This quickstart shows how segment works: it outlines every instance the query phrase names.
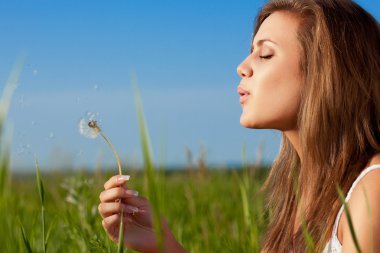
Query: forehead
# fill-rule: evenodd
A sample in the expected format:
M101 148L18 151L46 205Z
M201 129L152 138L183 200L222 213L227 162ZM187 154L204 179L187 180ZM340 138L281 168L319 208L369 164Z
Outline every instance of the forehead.
M285 11L278 11L273 13L268 17L264 21L261 25L258 31L253 40L253 45L256 45L258 41L263 40L273 40L276 44L285 46L290 43L291 44L297 44L297 32L299 24L299 20L295 15Z

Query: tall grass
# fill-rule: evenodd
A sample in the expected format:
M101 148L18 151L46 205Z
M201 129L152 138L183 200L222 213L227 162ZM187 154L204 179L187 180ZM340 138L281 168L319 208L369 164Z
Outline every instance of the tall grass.
M22 223L19 219L18 222L19 220L19 224L21 231L22 237L26 252L31 253L33 252L31 247L30 242L27 235L26 234L24 227L22 224Z
M338 186L337 185L336 189L338 193L339 198L344 207L344 211L346 215L350 231L355 247L358 253L360 253L362 252L359 245L356 233L353 226L352 217L346 201L343 193L340 187Z
M259 241L265 226L258 226L258 234L252 238L247 232L242 209L241 193L238 184L243 175L241 171L209 170L203 176L203 180L199 180L199 176L195 174L191 176L185 171L164 172L165 184L162 193L163 197L161 204L165 207L165 215L173 233L189 252L251 252L251 241ZM104 182L114 173L113 168L104 168L104 173L96 178L92 173L84 171L70 172L43 172L45 217L47 227L54 223L50 234L46 248L46 252L117 252L117 245L109 239L101 225L101 218L97 212L98 196L102 190ZM23 234L17 226L17 216L22 222L25 236L28 240L30 249L34 252L43 252L42 242L43 234L41 227L41 202L36 185L36 178L34 174L28 175L15 175L9 187L9 201L7 207L3 206L0 210L2 217L0 217L0 242L2 246L2 252L23 252L28 251L23 240ZM253 197L256 190L252 186L247 196L248 209L251 210L252 224L258 224L264 222L256 219L262 215L261 210L263 201ZM145 171L134 171L134 180L130 181L128 186L139 191L145 187ZM262 180L255 179L250 183L260 185ZM260 171L260 177L265 177L265 171ZM134 252L128 248L127 252Z
M6 135L5 129L5 125L10 106L14 91L16 89L21 72L24 60L24 57L19 57L18 59L12 68L11 72L5 84L0 101L0 217L4 217L6 213L4 211L8 206L10 201L8 196L10 192L9 193L10 179L10 158L11 136L8 131L8 135ZM16 217L12 217L13 219L0 220L0 232L3 233L3 232L7 233L6 225L8 225L17 223ZM3 249L7 250L6 244Z
M252 181L250 179L249 175L250 175L246 159L246 147L247 146L243 145L242 154L242 175L239 179L239 186L241 198L242 207L244 220L244 229L248 238L248 242L247 249L251 252L260 252L259 230L260 224L259 220L252 217L253 211L251 208L249 195L253 193L251 189L251 185Z
M144 164L145 180L145 184L147 191L148 198L150 202L152 211L152 219L157 243L160 250L162 253L164 251L163 244L163 234L161 220L161 207L162 197L160 191L159 185L158 174L155 170L152 155L150 140L146 124L142 102L140 92L138 88L136 76L132 74L132 83L134 91L135 103L138 121L140 136Z
M10 149L11 141L7 140L5 134L5 123L8 113L13 94L16 89L18 82L22 69L24 61L24 57L19 57L12 69L8 79L5 85L0 102L0 197L1 199L8 187L9 174L10 154Z
M49 231L46 235L46 227L45 208L45 193L43 184L37 159L36 161L36 179L38 192L41 206L41 219L42 239L42 248L44 253L46 253L47 246L51 230L50 228Z
M55 224L54 222L51 223L47 232L46 231L46 227L45 206L45 193L44 186L41 175L40 170L37 159L35 164L36 168L36 182L38 194L40 202L41 212L41 244L42 252L45 253L47 252L47 248L51 232ZM38 252L38 250L33 250L29 239L25 231L25 229L22 223L18 217L18 219L21 231L21 233L26 252Z

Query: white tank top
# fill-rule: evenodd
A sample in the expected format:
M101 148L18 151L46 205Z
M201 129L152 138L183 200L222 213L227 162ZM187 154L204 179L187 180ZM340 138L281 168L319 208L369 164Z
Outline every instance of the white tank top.
M337 232L339 221L344 210L344 206L342 205L336 217L331 238L327 244L323 252L324 253L341 253L342 249L342 246L338 238L337 233ZM380 169L380 164L376 164L371 166L370 166L363 170L358 177L354 182L351 187L345 199L346 203L351 197L352 193L354 189L358 183L365 175L371 171L376 169Z

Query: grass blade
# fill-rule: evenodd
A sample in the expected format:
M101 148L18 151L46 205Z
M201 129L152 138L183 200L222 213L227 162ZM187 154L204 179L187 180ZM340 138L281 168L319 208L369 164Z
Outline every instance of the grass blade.
M11 145L5 143L4 138L4 124L8 114L10 105L14 92L17 87L17 85L23 66L25 57L19 57L13 67L10 74L6 84L5 84L2 96L0 102L0 197L3 196L5 189L6 191L9 172L9 159L10 155L9 146Z
M44 206L44 194L45 196L43 184L41 179L40 170L37 159L35 162L36 170L36 174L37 186L40 200L41 204L41 206Z
M36 163L36 176L37 186L39 194L40 201L41 205L41 212L42 230L42 234L43 252L45 253L46 251L47 246L47 242L45 234L45 226L46 228L45 219L45 210L44 206L45 200L45 196L43 184L40 173L40 171L37 159L36 159L35 165Z
M50 224L48 230L46 234L45 243L46 247L46 249L50 238L51 232L55 226L58 219L56 215L55 217L51 223Z
M307 245L308 252L315 253L316 251L315 247L315 243L307 227L306 223L304 219L302 219L302 225L301 223L303 236L306 242L306 247Z
M243 215L244 219L245 231L246 235L248 235L249 239L249 252L260 252L259 246L259 242L257 240L257 224L252 223L252 210L250 206L249 196L251 191L251 187L249 178L247 161L246 156L246 145L244 144L242 148L242 179L238 178L240 193L242 204Z
M339 198L344 207L344 210L346 214L349 227L353 241L354 241L355 247L358 253L360 253L362 252L359 246L359 245L356 234L354 229L353 224L348 206L343 193L340 187L337 184L337 190Z
M152 215L153 225L158 246L163 252L163 236L161 223L160 204L160 193L157 180L155 176L154 168L151 149L150 140L145 121L144 112L141 98L137 83L135 76L132 76L132 83L134 90L134 95L139 127L140 133L140 137L144 162L144 169L146 181L147 185L148 197L150 201L152 209Z
M4 196L5 192L7 188L7 184L9 179L9 173L10 151L9 147L10 146L1 148L0 153L0 197ZM0 134L1 136L1 132Z
M118 248L118 253L123 253L124 251L124 228L123 215L123 211L121 211L120 216L120 222L119 231Z
M33 252L31 248L30 243L26 235L25 230L19 218L18 220L20 227L22 235L23 242L26 250L28 253L32 253Z

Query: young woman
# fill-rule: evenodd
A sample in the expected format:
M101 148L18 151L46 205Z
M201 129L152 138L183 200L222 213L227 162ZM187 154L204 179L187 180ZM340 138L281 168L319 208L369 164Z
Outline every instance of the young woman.
M263 239L262 252L308 252L301 226L303 221L315 242L317 252L331 253L340 252L346 253L357 252L346 215L337 193L337 185L346 194L354 229L362 252L380 252L380 59L380 24L369 14L355 3L349 0L272 0L264 6L258 17L250 53L237 70L242 79L238 89L242 107L241 124L248 128L279 129L283 135L281 149L264 186L269 193L268 207L271 211L271 222ZM105 190L100 195L99 211L103 219L103 225L112 240L117 240L120 210L124 209L126 222L125 245L142 252L157 252L151 224L148 200L137 196L133 190L119 188L127 180L116 176L105 183ZM185 252L172 235L164 220L165 252ZM116 199L122 199L122 204L116 203Z

